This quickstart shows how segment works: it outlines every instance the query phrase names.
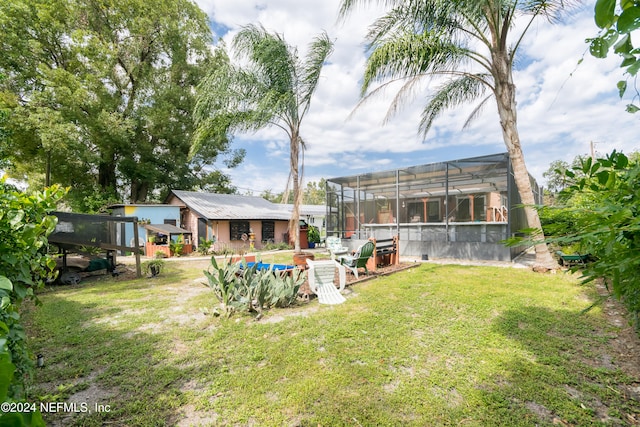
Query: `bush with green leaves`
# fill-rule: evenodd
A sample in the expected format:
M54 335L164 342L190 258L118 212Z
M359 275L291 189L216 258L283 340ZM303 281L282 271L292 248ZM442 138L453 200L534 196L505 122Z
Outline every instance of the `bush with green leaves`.
M640 310L640 283L638 279L640 272L640 162L630 162L627 156L616 151L598 160L587 159L573 171L566 171L571 176L575 176L577 171L584 175L566 190L571 196L567 200L574 200L575 231L554 240L562 244L572 244L579 243L583 251L594 257L594 262L588 264L582 273L586 282L603 277L615 296L625 304L634 317L636 328L640 328L637 317Z
M273 307L287 307L294 303L297 297L299 289L306 277L306 273L302 270L295 268L291 274L274 270L272 265L269 269L258 270L258 263L249 267L246 262L231 262L225 259L220 266L213 256L211 257L211 270L205 270L204 273L208 280L206 284L213 290L225 314L229 316L236 311L256 312L258 319L262 317L263 310Z
M183 249L185 244L183 235L181 235L175 240L170 240L169 243L170 252L175 256L179 256L182 255Z
M317 227L313 226L309 226L308 231L308 242L313 243L320 243L321 239L320 235L319 230Z
M289 250L293 248L286 242L274 243L271 242L266 244L262 247L263 252L264 251L285 250Z
M26 334L20 320L20 306L25 299L33 299L38 303L33 291L43 286L46 280L52 279L55 261L47 255L47 237L55 228L56 218L47 214L55 209L57 203L66 192L59 187L54 186L39 192L28 194L19 191L9 184L2 178L0 183L0 400L5 401L19 400L26 398L26 383L33 370L33 358L26 346ZM0 414L0 424L7 421L6 414ZM20 425L19 420L12 420L16 425Z
M200 242L198 246L197 245L197 250L200 254L205 255L209 254L210 251L212 247L215 242L215 238L210 240L200 237Z

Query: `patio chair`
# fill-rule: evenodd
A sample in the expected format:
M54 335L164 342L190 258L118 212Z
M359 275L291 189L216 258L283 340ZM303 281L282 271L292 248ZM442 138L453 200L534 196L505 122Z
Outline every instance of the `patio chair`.
M370 241L360 246L352 256L346 256L340 257L340 264L351 270L358 280L358 269L363 267L368 275L367 262L372 255L376 246Z
M340 237L334 236L326 236L326 248L330 251L331 259L334 260L338 254L339 255L347 254L350 250L346 247L342 246L342 243Z
M346 281L346 273L345 268L334 260L325 260L315 261L308 258L306 261L309 267L307 275L310 290L318 296L319 303L324 304L342 304L346 299L339 293L344 289ZM339 290L335 285L334 281L336 268L338 268L339 276Z

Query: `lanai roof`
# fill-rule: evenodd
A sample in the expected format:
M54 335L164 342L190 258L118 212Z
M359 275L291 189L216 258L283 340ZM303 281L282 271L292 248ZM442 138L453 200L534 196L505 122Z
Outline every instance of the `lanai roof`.
M507 191L508 153L500 153L491 155L435 163L404 168L328 179L329 186L337 184L345 188L358 189L362 191L392 198L398 190L401 197L426 197L438 195L444 195L447 191L451 194L458 194L471 193L490 188L494 191Z

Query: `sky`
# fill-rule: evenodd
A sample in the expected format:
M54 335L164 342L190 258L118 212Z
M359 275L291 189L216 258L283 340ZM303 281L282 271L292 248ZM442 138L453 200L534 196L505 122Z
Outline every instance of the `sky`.
M339 0L308 1L294 0L195 0L210 18L215 40L224 39L228 45L241 26L260 23L269 31L279 33L303 55L312 39L324 30L335 43L334 51L322 71L322 76L301 129L302 138L307 142L304 160L304 183L308 182L443 161L505 152L495 101L491 100L478 118L467 129L462 128L475 104L450 110L438 117L425 139L418 132L420 112L429 93L429 84L389 120L384 122L395 91L391 89L359 106L361 81L366 61L365 36L367 29L385 11L379 7L356 8L345 20L338 19ZM619 99L616 83L625 78L618 57L611 54L604 60L591 57L585 40L598 32L593 20L593 2L586 3L565 16L561 23L552 24L539 19L525 36L514 71L519 133L528 170L542 186L547 184L542 175L554 160L572 161L577 155L589 154L592 146L597 154L606 154L614 149L627 153L640 149L636 136L640 113L632 115L624 111L631 98ZM280 128L272 127L255 133L234 135L233 148L245 148L247 153L244 163L233 169L220 168L229 175L240 193L257 195L266 190L276 193L284 191L289 171L288 137Z

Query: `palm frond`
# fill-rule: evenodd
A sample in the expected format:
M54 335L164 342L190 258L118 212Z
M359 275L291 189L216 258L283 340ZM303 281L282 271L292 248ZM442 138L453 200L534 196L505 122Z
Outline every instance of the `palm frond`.
M557 22L565 12L575 9L573 8L583 3L579 0L529 0L522 2L517 2L518 7L517 8L519 12L528 15L543 16L551 22Z
M362 86L362 93L365 94L371 84L382 80L409 77L421 74L433 74L458 68L463 61L470 58L470 51L462 47L454 45L440 39L438 35L431 33L416 34L406 33L401 37L395 38L382 45L377 46L368 59Z
M287 44L281 35L269 33L262 25L246 25L234 38L232 45L234 51L239 56L250 60L248 67L253 74L262 78L264 86L281 93L291 93L295 86L296 62L297 50Z
M338 14L339 18L343 19L347 18L345 17L358 6L363 6L370 3L383 5L386 6L393 6L401 2L401 0L343 0L340 5Z
M486 97L482 100L480 102L474 109L470 114L466 121L465 122L462 127L462 129L467 129L473 121L475 121L481 114L488 101L492 99L494 95L491 95Z
M463 75L458 78L449 80L446 83L439 87L423 110L419 127L421 134L425 136L431 127L435 119L446 110L464 103L470 102L484 94L488 88L483 82L486 78L485 74L476 76L470 75Z
M300 102L303 106L303 110L300 115L301 119L309 108L311 98L318 84L323 66L329 56L333 51L333 44L326 32L322 32L320 35L316 36L310 45L309 52L302 66L302 72L300 78Z

